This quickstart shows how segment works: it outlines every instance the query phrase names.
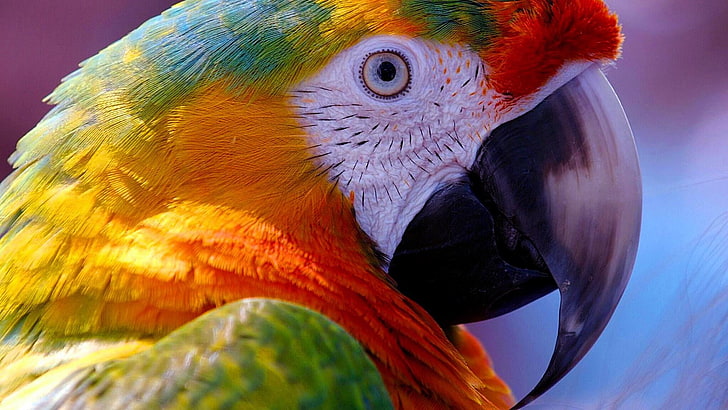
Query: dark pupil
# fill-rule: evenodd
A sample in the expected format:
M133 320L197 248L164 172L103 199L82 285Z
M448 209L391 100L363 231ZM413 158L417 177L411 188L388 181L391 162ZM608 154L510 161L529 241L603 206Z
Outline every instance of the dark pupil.
M393 80L396 76L396 67L392 63L388 61L383 61L385 62L381 62L377 69L377 76L383 81L388 82Z

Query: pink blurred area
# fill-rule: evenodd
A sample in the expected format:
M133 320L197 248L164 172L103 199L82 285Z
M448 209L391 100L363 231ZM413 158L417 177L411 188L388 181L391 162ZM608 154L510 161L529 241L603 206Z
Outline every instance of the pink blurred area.
M76 0L1 0L0 5L0 159L0 176L5 177L11 170L5 159L13 152L17 140L33 127L51 107L41 102L59 83L62 78L76 69L81 61L92 56L142 23L175 3L171 0L136 0L114 1Z
M606 71L623 103L634 130L642 164L645 188L645 211L642 242L633 281L604 337L579 367L548 395L534 404L534 408L654 408L663 405L669 394L657 399L644 393L637 402L611 399L625 378L640 376L623 362L638 362L651 343L649 334L674 338L675 334L660 328L666 315L675 314L675 320L690 320L690 309L698 309L706 288L697 285L710 280L714 290L728 289L724 279L728 266L728 245L716 248L714 243L728 243L725 217L728 210L728 0L608 0L609 5L620 16L626 38L622 59ZM86 0L0 0L0 158L8 158L18 139L38 122L49 108L41 101L76 65L175 2L160 0L128 0L108 1ZM556 331L557 294L507 317L474 326L489 350L499 370L520 398L534 385L547 365ZM727 354L719 348L705 351L714 357L699 357L676 350L677 362L706 360L701 375L714 378L719 385L728 386ZM725 341L726 300L700 319L713 324L713 337ZM679 299L691 298L687 319L679 319L685 309L660 295L676 293ZM0 177L10 173L10 168L4 161L0 162ZM685 291L667 286L686 282ZM693 350L702 347L686 344L678 349ZM716 237L711 246L705 244L706 238ZM700 251L715 249L709 256Z

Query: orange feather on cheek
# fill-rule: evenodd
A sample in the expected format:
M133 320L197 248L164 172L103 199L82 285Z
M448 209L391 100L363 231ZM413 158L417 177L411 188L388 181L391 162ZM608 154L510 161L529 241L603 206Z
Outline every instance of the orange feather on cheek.
M272 196L279 195L304 197L312 187L325 185L325 181L315 177L313 163L307 159L310 155L305 138L305 132L296 122L292 111L282 97L262 95L245 95L234 98L218 87L213 87L183 106L175 109L169 114L166 129L170 137L171 152L170 157L176 166L175 175L181 182L178 194L179 199L193 199L202 202L212 201L222 205L252 209L261 212L279 213L270 211L270 207L285 206L286 202L271 202Z
M261 269L260 263L274 265L285 262L276 258L302 253L305 260L285 261L294 265L306 266L312 263L306 255L323 255L363 266L376 264L354 219L348 201L322 176L317 174L305 138L305 130L299 127L285 98L262 95L246 95L232 97L221 87L213 86L180 107L173 109L159 125L160 133L167 135L164 166L146 165L147 172L169 174L152 176L150 180L169 181L169 185L148 188L167 194L165 211L150 215L122 235L112 240L99 251L82 273L91 281L94 275L106 276L105 271L116 272L106 289L101 289L109 303L128 303L135 300L146 306L141 313L122 321L115 313L108 325L153 329L178 326L175 312L200 313L208 309L242 297L262 296L258 289L269 280L283 282L283 278L273 279L277 270ZM284 253L282 244L289 244L290 249ZM108 303L105 309L118 310ZM150 323L139 318L153 318ZM148 313L156 308L157 316Z

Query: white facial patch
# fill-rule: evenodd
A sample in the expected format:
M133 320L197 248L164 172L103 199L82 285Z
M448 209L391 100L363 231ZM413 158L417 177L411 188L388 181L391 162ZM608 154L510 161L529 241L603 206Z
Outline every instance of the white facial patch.
M303 82L291 92L300 123L307 130L314 159L321 173L326 173L345 195L352 198L357 220L363 230L372 238L387 257L391 258L407 226L438 187L463 176L471 165L483 140L493 128L532 108L542 97L515 105L504 103L508 98L488 88L487 83L488 68L476 53L465 47L397 36L374 36L366 39L337 55L315 76ZM579 72L569 74L559 86ZM549 87L543 94L547 95L556 88Z

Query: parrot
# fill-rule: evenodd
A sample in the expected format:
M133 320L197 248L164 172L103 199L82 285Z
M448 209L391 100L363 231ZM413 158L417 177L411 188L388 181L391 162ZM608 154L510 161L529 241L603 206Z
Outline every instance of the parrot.
M0 402L2 408L458 408L524 407L560 380L588 352L608 322L628 282L639 242L642 194L638 159L629 123L603 71L618 59L623 39L617 17L599 0L184 0L85 61L46 98L54 108L20 140L10 161L15 169L0 187ZM504 315L556 290L561 296L557 341L545 374L529 394L517 402L478 341L463 324Z

